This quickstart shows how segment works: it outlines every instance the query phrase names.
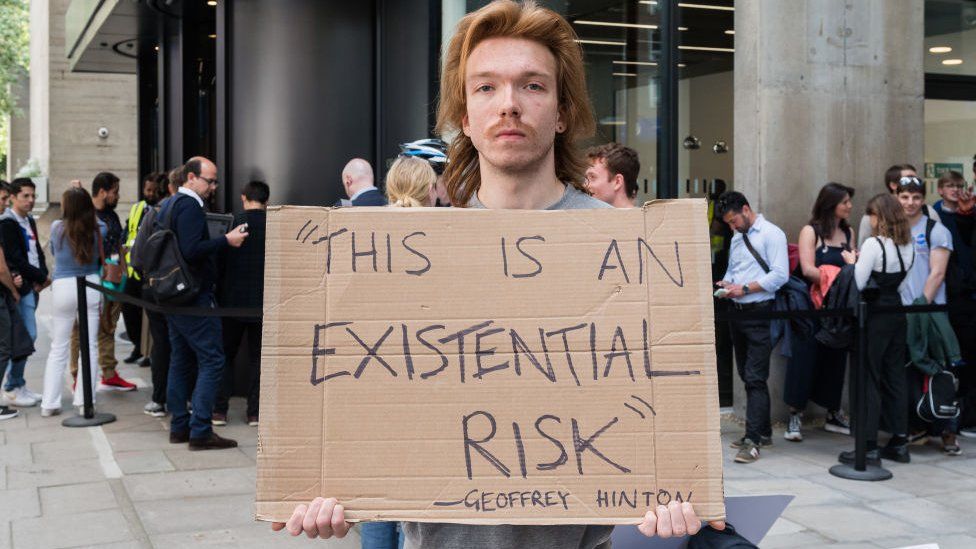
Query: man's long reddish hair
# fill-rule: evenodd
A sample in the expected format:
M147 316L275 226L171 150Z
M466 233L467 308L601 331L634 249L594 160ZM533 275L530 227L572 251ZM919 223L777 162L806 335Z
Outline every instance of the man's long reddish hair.
M592 135L595 125L586 85L582 53L575 32L567 21L555 12L538 6L531 0L520 4L510 0L498 0L465 16L459 23L445 53L441 78L436 131L441 134L457 132L448 150L449 161L444 173L446 186L453 205L465 207L480 186L479 157L471 139L460 131L467 111L465 87L465 67L470 54L479 43L489 38L507 37L531 40L546 46L555 57L559 110L565 130L555 136L554 148L555 170L558 178L584 192L584 174L588 163L575 144L579 139Z

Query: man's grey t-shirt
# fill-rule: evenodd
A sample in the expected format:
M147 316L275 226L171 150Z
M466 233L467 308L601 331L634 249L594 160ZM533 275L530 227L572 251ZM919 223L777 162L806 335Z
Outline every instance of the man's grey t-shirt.
M545 548L576 549L609 549L612 526L567 525L563 526L516 526L512 525L480 526L453 524L404 522L403 526L405 537L405 549L476 549L480 548L503 549L541 549ZM544 209L550 210L611 208L611 206L582 192L568 184L563 196L555 203ZM470 208L485 208L475 194L469 203Z
M928 242L926 232L928 218L924 214L911 229L911 232L915 250L915 260L909 271L904 283L900 286L901 297L903 305L911 305L915 299L924 296L924 288L930 272L930 261L931 249L944 248L951 252L953 248L951 233L943 224L936 222L931 231L931 238L932 242ZM946 304L946 292L944 281L937 289L933 304Z

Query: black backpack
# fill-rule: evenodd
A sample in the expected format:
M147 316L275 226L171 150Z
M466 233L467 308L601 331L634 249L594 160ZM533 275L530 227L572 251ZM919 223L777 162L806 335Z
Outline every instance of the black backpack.
M925 375L921 395L917 403L916 410L919 417L923 420L930 423L937 420L957 418L961 412L957 396L957 390L958 384L954 375L949 370L943 370L931 376Z
M157 303L175 305L185 304L193 300L200 292L200 284L191 272L182 255L176 234L172 229L172 212L181 195L174 195L155 217L151 234L145 242L143 254L143 277L144 285Z

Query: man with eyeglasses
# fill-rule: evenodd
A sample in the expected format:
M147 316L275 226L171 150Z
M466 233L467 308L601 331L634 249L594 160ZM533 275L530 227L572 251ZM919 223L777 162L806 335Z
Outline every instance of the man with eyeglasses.
M166 401L171 413L170 444L189 443L189 450L203 450L232 448L238 446L236 441L220 437L213 432L211 420L225 360L222 344L222 331L220 318L167 313L171 352ZM183 184L175 195L164 203L156 217L175 233L181 254L200 287L200 292L188 306L200 308L215 308L214 291L217 276L217 253L228 246L239 248L248 236L246 224L237 226L225 235L214 238L209 237L204 208L205 201L215 192L218 183L216 165L204 157L193 157L182 167ZM195 386L190 386L194 362L198 369ZM187 401L192 398L192 413L187 410Z
M912 164L896 164L888 168L885 173L884 180L885 187L888 192L894 195L898 194L899 186L903 179L908 183L910 180L905 178L913 178L918 182L917 170ZM864 241L871 237L872 232L868 215L864 215L861 220L857 234L858 238L858 247L860 248ZM939 214L925 204L922 204L922 214L936 221L941 221Z

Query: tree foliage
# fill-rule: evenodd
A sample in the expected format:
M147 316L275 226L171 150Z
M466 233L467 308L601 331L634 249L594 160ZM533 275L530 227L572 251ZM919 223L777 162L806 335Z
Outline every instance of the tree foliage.
M0 0L0 116L11 113L15 105L10 93L10 84L16 82L19 76L27 71L29 66L29 0Z

